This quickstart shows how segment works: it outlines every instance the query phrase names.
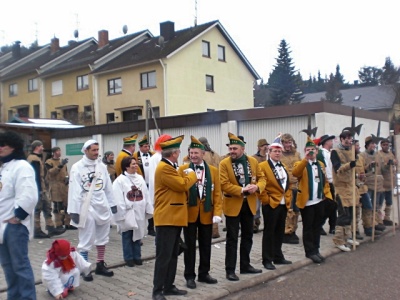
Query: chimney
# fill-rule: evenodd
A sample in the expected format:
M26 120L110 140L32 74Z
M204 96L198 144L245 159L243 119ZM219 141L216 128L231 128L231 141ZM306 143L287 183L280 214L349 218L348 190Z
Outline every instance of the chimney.
M12 57L15 58L20 58L21 56L21 52L20 43L22 42L18 41L15 41L14 45L12 47Z
M167 22L160 23L160 35L164 37L164 41L168 41L172 39L175 35L174 22L169 21L165 21Z
M98 33L98 48L101 48L109 44L108 33L108 31L106 30L100 30Z
M60 51L59 39L55 37L51 40L51 52L52 54L58 51L59 49Z

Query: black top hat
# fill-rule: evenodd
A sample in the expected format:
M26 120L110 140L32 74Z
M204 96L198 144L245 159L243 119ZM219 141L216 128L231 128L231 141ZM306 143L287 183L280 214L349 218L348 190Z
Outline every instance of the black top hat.
M322 145L327 141L333 139L335 139L335 136L333 135L324 135L320 137L320 140L318 145Z

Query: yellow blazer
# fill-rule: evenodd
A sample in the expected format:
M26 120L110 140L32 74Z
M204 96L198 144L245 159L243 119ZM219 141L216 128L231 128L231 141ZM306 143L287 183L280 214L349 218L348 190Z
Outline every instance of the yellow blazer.
M291 204L292 193L292 189L290 187L290 176L284 164L282 164L285 171L287 175L286 188L284 189L280 182L276 178L270 165L270 160L267 160L259 164L261 171L265 174L266 182L266 186L264 191L259 194L259 199L263 205L269 205L273 208L277 208L278 204L279 206L283 196L285 199L285 203L287 208L289 209Z
M223 195L223 211L226 216L234 217L239 215L243 202L244 196L241 192L242 188L237 181L232 166L232 161L230 156L221 161L219 169L220 174L220 178L221 188ZM264 175L260 168L256 159L252 157L247 156L250 166L252 172L252 176L251 183L257 185L261 193L264 190L266 182ZM256 205L257 197L256 193L247 196L247 201L252 212L254 216L256 212Z
M180 175L176 169L166 160L162 159L158 165L155 172L155 195L154 212L153 217L155 226L187 226L188 222L188 218L187 197L186 193L189 189L197 180L195 172L192 172L187 175Z
M307 168L308 160L305 158L300 161L296 162L292 171L292 175L298 178L299 182L298 189L296 205L302 210L305 206L309 199L308 173ZM323 175L325 178L324 182L325 182L323 189L323 201L326 197L331 200L333 199L331 194L330 189L329 183L326 176L325 168L323 162L317 161L321 167Z
M123 158L131 156L133 156L127 152L129 151L124 150L121 150L116 159L115 163L115 167L116 177L117 177L122 173L122 169L121 164Z
M218 169L210 165L208 165L210 169L211 177L213 188L211 197L212 205L211 211L207 212L204 211L204 202L200 201L199 197L197 197L197 206L188 206L188 223L195 223L200 213L200 223L206 225L213 224L212 220L213 216L222 216L222 208L221 189ZM179 167L179 172L183 177L184 173L183 171L189 167L189 164L186 164ZM189 199L189 190L187 193L187 199ZM203 163L206 164L206 162Z

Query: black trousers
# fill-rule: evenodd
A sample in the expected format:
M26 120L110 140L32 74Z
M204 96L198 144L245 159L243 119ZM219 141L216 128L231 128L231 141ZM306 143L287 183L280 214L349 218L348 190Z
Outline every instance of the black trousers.
M305 251L306 256L317 254L319 253L320 243L320 224L323 219L324 215L324 211L325 201L333 201L329 200L324 200L314 205L306 206L302 209L300 211L302 217L303 229L303 244Z
M153 295L160 294L165 290L172 289L175 278L177 266L177 260L179 252L179 240L182 229L182 227L178 226L156 226L156 256L154 272L153 283Z
M187 248L184 252L184 263L185 265L184 276L186 280L196 278L195 268L196 256L196 235L198 236L199 252L199 261L198 274L199 278L203 278L209 274L210 269L211 251L212 229L212 224L206 225L200 223L200 215L195 223L188 223L188 227L184 227L184 238Z
M334 229L336 225L337 217L337 209L338 207L336 201L324 200L324 215L321 224L322 227L326 222L328 219L330 229ZM332 197L335 197L335 191L333 183L329 183L332 196Z
M241 230L240 255L240 269L247 269L250 265L250 254L253 242L253 214L250 209L246 199L244 200L239 215L235 217L226 216L226 227L227 231L226 240L226 246L225 269L227 273L234 273L236 268L237 258L237 253L239 230L239 223Z
M279 205L275 208L273 208L268 204L262 206L262 210L264 222L264 228L262 240L262 262L264 266L267 262L271 263L275 260L281 260L285 258L282 252L282 244L285 231L285 222L287 214L287 209L286 205Z

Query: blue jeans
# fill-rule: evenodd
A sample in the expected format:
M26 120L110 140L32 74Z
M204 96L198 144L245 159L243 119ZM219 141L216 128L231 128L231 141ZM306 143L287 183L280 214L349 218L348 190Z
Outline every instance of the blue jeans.
M375 191L373 190L369 190L368 193L370 197L372 205L373 208L374 199L374 195ZM380 199L381 192L377 192L376 194L377 198L376 203L376 209L378 210Z
M368 192L363 194L362 193L360 200L361 204L363 209L367 209L372 210L373 208L371 199L369 194Z
M392 191L383 191L385 192L380 192L379 195L378 199L379 201L379 206L382 206L385 200L386 202L386 206L391 206L393 202L392 199Z
M140 260L141 258L141 240L133 241L132 240L133 234L133 230L129 230L129 231L124 232L123 231L122 236L123 256L125 261L134 260Z
M21 224L12 224L8 223L4 235L3 244L0 244L0 260L5 276L8 288L7 291L7 299L26 299L35 300L36 298L35 281L33 272L28 255L28 251L29 233L27 227Z

